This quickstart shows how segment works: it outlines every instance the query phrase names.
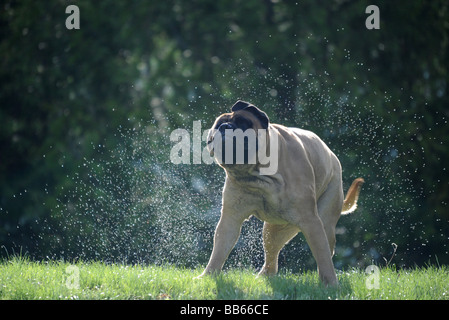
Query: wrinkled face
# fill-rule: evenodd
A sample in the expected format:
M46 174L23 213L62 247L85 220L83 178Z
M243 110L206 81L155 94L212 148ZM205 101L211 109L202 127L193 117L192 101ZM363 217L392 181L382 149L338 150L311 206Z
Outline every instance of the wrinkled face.
M256 154L259 147L259 143L258 134L262 134L268 128L269 120L266 114L262 111L249 103L239 101L232 107L232 112L223 114L217 118L209 133L208 140L208 146L209 150L215 157L218 163L225 167L236 165L256 164Z

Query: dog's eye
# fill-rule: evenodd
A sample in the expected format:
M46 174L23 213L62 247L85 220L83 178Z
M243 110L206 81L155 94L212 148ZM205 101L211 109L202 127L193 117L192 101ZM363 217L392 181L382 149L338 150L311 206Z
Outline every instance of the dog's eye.
M217 129L226 121L222 120L220 120L216 123L215 128L216 129Z
M229 121L229 118L225 116L226 117L221 117L217 122L214 128L217 129L221 126L220 125L224 123Z

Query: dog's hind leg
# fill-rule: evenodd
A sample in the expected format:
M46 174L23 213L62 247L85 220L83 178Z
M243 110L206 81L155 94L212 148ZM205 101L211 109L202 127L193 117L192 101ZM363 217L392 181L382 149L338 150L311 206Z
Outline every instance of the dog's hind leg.
M280 225L276 225L265 222L263 229L263 241L265 256L265 262L263 267L259 273L259 275L273 275L277 273L278 269L278 258L280 250L300 231L298 227L288 224Z
M343 202L343 193L342 188L341 179L335 177L329 184L326 190L317 201L317 206L318 214L323 224L329 245L330 251L333 256L336 241L335 232L336 225L341 215L341 210Z

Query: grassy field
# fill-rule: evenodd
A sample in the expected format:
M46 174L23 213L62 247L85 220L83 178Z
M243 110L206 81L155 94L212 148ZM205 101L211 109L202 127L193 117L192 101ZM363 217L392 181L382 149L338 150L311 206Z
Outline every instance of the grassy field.
M65 300L80 299L156 299L161 300L190 299L358 299L449 299L449 270L445 267L431 267L409 270L396 270L392 268L381 268L378 274L367 275L363 270L352 270L338 273L340 284L339 288L326 288L321 285L316 272L306 272L298 274L284 273L268 278L257 278L252 270L232 270L215 277L208 277L198 280L193 278L203 271L171 267L107 264L97 262L71 264L66 262L32 262L25 258L13 258L0 262L0 299L61 299ZM373 279L378 275L377 282Z

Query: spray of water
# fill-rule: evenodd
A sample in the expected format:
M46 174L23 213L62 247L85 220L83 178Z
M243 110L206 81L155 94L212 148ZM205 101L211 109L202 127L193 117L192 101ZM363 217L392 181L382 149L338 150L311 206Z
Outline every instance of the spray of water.
M91 146L98 151L98 158L85 159L73 177L76 189L60 198L61 205L52 213L62 217L59 227L65 233L54 237L55 254L71 259L79 258L132 263L139 262L160 264L169 263L186 266L195 266L206 263L212 248L213 234L219 215L224 172L217 165L176 165L169 162L170 143L169 132L175 128L158 128L156 123L141 121L132 129L117 128L118 144L107 150L104 146ZM190 106L203 111L205 119L211 120L221 112L226 112L238 97L250 101L268 113L272 121L311 130L319 134L342 161L345 191L354 177L363 176L367 182L362 190L358 211L339 224L335 262L338 267L350 265L366 265L387 255L396 237L405 237L389 227L406 221L413 197L422 197L423 191L413 186L410 177L412 170L403 159L411 152L420 153L425 151L405 149L396 138L405 129L401 123L392 123L388 118L388 112L400 112L403 101L392 101L388 93L382 93L384 102L398 107L379 114L379 106L367 104L365 96L379 93L371 92L369 80L350 78L342 88L332 84L333 71L295 74L294 82L286 75L276 73L268 67L255 64L249 59L233 62L233 67L222 72L230 80L227 88L212 88L211 95L217 98L206 106L200 96L193 91ZM226 266L242 266L259 268L263 262L263 254L261 234L262 223L252 217L244 226L241 237ZM305 242L298 236L281 252L280 263L293 270L307 266L313 266L313 260ZM184 114L185 129L190 129L194 119ZM212 124L204 121L204 130ZM415 118L418 124L422 117L417 114ZM358 68L365 68L363 63L357 63ZM347 59L351 60L350 53L346 52ZM295 97L293 102L286 97Z

